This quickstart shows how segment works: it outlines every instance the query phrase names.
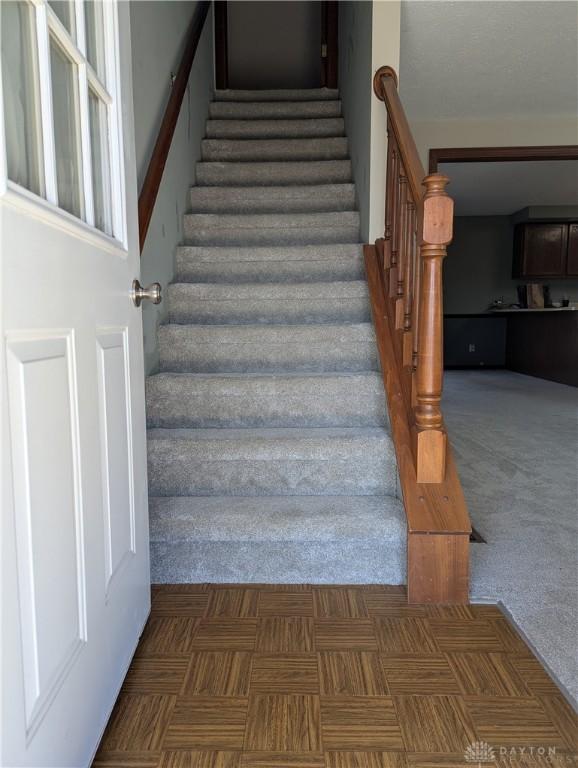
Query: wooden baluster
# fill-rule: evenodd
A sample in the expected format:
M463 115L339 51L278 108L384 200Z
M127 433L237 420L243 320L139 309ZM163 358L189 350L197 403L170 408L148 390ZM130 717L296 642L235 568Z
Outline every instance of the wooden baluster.
M397 292L397 283L399 240L399 177L400 159L398 151L394 148L392 164L391 214L391 236L389 282L389 294L390 298L395 299Z
M400 162L399 181L399 243L398 262L396 295L395 308L395 327L398 331L403 329L403 310L404 292L405 288L404 283L409 244L408 229L408 210L407 206L408 198L408 190L407 179L403 165Z
M396 150L395 140L389 120L387 122L388 128L387 132L388 140L386 178L385 213L384 243L383 262L384 270L389 269L391 260L392 217L393 213L394 170Z
M417 481L423 483L441 483L445 476L446 438L440 405L443 379L443 314L442 265L452 238L453 202L444 189L450 179L440 174L433 174L426 177L423 183L426 188L423 203L423 232L421 248L421 259L422 267L419 318L419 334L416 379L416 398L415 419L417 431L416 459Z
M397 153L397 146L388 116L387 121L387 141L388 139L387 154L386 183L385 216L385 223L384 238L387 240L391 238L392 230L392 223L393 201L392 195L393 187L394 161L394 157Z
M403 305L403 336L402 351L403 365L407 367L411 366L413 362L413 345L412 310L414 302L414 283L415 261L418 256L417 249L416 226L416 208L412 198L410 197L407 204L408 212L408 244L407 249L408 253L407 257L404 281L406 287Z
M416 247L414 267L413 308L413 314L412 327L413 331L412 354L412 404L415 408L417 404L417 368L419 337L419 321L421 286L422 264L420 252L420 241L423 228L423 202L416 209Z

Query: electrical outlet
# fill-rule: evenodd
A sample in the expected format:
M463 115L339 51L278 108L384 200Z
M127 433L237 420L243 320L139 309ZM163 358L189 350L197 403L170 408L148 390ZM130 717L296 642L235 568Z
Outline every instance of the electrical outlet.
M468 346L468 350L471 354L472 353L476 351L476 346L474 343L470 343Z

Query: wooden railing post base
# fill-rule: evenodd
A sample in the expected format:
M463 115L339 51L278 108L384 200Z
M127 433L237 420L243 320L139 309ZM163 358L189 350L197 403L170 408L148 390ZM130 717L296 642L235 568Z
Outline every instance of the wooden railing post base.
M445 477L445 461L447 445L446 431L433 429L426 429L416 431L416 474L418 483L442 483Z
M469 534L444 534L410 533L408 537L408 603L468 604L469 556Z

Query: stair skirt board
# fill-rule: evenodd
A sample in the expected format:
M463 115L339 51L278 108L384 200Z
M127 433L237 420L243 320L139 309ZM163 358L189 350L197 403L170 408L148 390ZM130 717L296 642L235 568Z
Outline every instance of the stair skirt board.
M167 288L168 322L159 328L160 371L147 379L147 404L151 566L152 582L401 584L406 581L406 520L398 492L398 479L371 319L354 186L338 92L326 89L217 92L211 106L190 198L190 212L184 216L185 243L177 251L175 282Z

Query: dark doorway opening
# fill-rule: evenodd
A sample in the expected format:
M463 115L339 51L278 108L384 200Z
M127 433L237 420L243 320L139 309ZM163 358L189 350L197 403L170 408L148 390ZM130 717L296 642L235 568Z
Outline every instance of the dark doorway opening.
M337 87L337 2L266 0L255 2L251 0L239 0L235 2L215 2L215 55L217 88L248 89Z

